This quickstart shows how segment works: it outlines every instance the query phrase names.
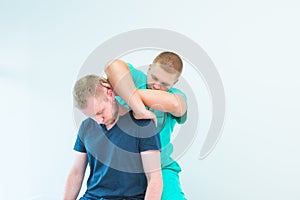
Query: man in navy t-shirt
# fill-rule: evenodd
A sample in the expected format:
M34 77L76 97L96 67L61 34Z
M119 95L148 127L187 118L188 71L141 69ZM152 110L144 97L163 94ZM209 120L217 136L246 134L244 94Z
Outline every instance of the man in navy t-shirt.
M104 200L108 199L123 200L160 200L162 191L162 178L160 166L160 140L158 131L151 120L136 120L132 112L127 110L118 103L115 99L115 94L105 79L94 75L89 75L82 78L76 82L73 93L74 105L90 118L83 121L79 129L74 148L76 152L75 159L67 179L64 196L64 200L75 200L79 194L83 180L87 164L89 164L90 170L90 174L87 183L87 189L81 200Z

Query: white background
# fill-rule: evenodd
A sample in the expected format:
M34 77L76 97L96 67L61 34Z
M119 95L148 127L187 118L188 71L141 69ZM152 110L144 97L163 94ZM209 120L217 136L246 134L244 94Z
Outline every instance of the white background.
M0 35L1 141L0 193L1 199L23 200L40 199L46 200L60 199L63 192L64 183L73 158L72 149L76 134L76 127L73 121L72 100L71 92L80 67L91 52L103 42L120 33L140 28L160 28L172 30L185 35L199 44L207 53L216 65L224 84L227 104L226 120L222 137L213 152L204 160L197 159L204 138L201 131L191 147L179 161L183 170L181 174L182 184L187 197L192 200L262 200L266 199L279 200L285 199L294 200L300 199L300 163L299 156L300 148L299 123L300 103L299 55L300 38L299 13L300 4L295 0L279 1L263 0L199 1L159 0L146 1L136 0L118 1L84 0L70 1L8 1L0 0ZM205 119L206 109L198 116Z

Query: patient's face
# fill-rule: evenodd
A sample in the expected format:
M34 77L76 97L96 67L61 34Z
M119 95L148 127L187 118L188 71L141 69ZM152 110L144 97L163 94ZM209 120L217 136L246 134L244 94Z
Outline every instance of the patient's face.
M89 97L88 99L87 97L87 108L83 109L82 112L87 116L93 119L99 124L103 124L107 126L108 126L114 123L117 118L118 114L118 108L115 100L112 100L108 98L93 97Z

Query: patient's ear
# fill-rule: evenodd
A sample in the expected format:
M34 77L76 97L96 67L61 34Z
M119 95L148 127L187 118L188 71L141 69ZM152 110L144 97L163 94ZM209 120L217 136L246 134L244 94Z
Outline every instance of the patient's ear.
M107 96L111 98L115 98L115 96L114 91L110 88L105 88Z

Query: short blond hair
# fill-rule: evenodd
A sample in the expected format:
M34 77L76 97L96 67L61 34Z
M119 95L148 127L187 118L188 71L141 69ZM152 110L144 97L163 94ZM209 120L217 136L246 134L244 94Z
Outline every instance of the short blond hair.
M77 80L73 89L73 105L79 109L85 109L87 106L87 98L90 97L94 97L100 93L101 93L101 90L100 90L103 86L102 87L101 83L109 84L108 80L103 77L101 77L94 75L87 75L81 78L82 79Z
M180 57L175 53L166 51L161 53L153 60L153 64L157 64L161 66L162 66L163 69L168 72L171 73L177 72L179 76L182 72L183 67L183 63Z

